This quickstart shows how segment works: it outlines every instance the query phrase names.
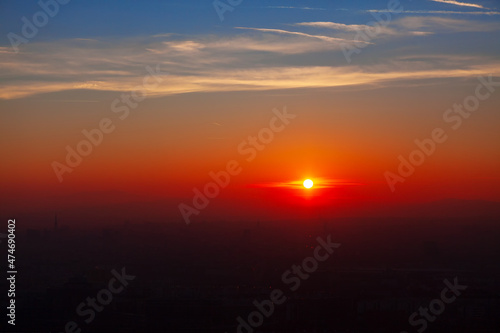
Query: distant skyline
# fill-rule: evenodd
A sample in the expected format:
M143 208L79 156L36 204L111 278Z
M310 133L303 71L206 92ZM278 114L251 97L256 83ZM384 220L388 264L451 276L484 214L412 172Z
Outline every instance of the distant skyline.
M202 189L211 179L209 173L224 170L230 160L238 161L243 170L212 200L209 215L225 216L224 207L243 216L257 210L292 213L310 207L358 207L413 203L447 199L500 201L500 56L500 7L497 1L346 1L243 1L220 16L212 1L60 1L1 1L0 6L0 149L2 153L0 193L2 215L47 209L52 212L67 209L112 205L130 201L164 202L168 217L182 219L176 205L192 200L194 188ZM284 110L298 116L281 131L277 131L250 162L237 147L269 126L274 109ZM446 136L414 171L394 188L387 185L386 172L397 174L402 159L412 160L411 153L440 128ZM89 152L85 156L73 157L74 166L68 164L68 150ZM316 186L309 190L292 186L312 178ZM54 168L54 161L69 168L61 180ZM478 99L473 111L458 111L457 104L467 108ZM491 82L478 89L481 80ZM95 140L90 147L80 143ZM46 18L46 24L33 24Z

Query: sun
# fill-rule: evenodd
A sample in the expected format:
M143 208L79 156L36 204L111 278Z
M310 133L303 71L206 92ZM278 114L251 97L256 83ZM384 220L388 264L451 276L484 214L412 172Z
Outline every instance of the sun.
M305 179L307 180L304 180L303 185L304 187L309 189L309 188L313 187L313 181L309 179Z

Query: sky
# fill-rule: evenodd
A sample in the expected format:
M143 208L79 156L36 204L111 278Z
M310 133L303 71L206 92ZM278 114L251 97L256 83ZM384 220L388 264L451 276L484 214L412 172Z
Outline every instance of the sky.
M163 1L6 1L0 2L0 129L2 217L29 212L44 214L85 208L90 219L96 208L138 202L157 202L155 217L170 220L229 218L294 216L299 209L323 211L327 213L348 207L354 215L365 207L449 199L500 201L500 91L500 4L496 1L287 1ZM227 172L229 161L236 161L238 169L203 209L195 206L196 189L202 191L213 179L209 173ZM308 177L316 184L307 191L300 184ZM68 152L80 149L87 156L68 157ZM251 136L260 141L253 147Z

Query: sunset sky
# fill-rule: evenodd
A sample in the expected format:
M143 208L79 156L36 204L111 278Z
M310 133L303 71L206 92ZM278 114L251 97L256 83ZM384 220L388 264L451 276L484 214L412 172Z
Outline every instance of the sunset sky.
M225 170L229 161L236 160L241 170L196 218L245 217L259 209L273 218L288 217L302 207L356 207L439 200L447 198L500 201L500 2L489 0L467 2L442 0L386 1L293 1L247 0L219 14L211 0L181 1L73 1L48 8L52 15L37 15L42 9L36 1L0 1L0 104L1 160L0 196L2 217L29 212L43 213L132 202L158 202L157 217L182 220L178 204L192 205L193 188L201 189L212 180L208 173ZM441 137L446 136L404 182L389 186L386 173L398 174L401 154L406 160L418 147L414 141L430 139L435 129L441 129ZM109 132L73 169L58 176L53 164L67 165L67 146L74 150L85 137L82 131L97 129L104 123ZM240 146L269 126L272 118L285 112L294 116L250 161ZM472 112L457 113L452 109L457 105L479 101ZM35 32L22 26L47 18ZM316 184L308 191L299 185L308 177ZM124 100L140 87L136 103ZM14 48L11 43L23 39Z

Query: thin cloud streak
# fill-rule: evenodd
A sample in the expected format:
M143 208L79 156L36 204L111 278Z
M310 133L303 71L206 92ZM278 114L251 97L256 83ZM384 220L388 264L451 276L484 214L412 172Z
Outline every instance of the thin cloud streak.
M441 3L449 4L454 5L467 7L471 7L483 9L489 9L487 8L486 8L481 5L476 4L472 3L466 3L453 0L429 0L431 1Z
M482 32L500 30L500 23L470 21L441 17L409 16L411 17L403 17L393 21L390 27L377 27L377 33L374 39L387 36L406 36L419 35L421 36L433 34L440 32L458 32L473 31ZM347 32L370 31L375 28L369 25L354 25L332 22L301 22L293 25L307 27L329 29Z
M309 10L326 10L325 8L321 8L303 7L285 6L267 6L263 8L283 9L292 9Z
M357 31L365 29L369 27L368 25L362 25L346 24L331 22L303 22L294 24L296 26L303 26L321 28L326 28L335 30L350 31Z
M332 22L303 22L294 24L295 26L299 26L328 29L346 32L355 32L372 31L376 28L377 33L373 39L384 36L413 35L424 35L431 34L427 32L413 31L397 31L396 29L382 26L376 27L368 25L352 25L340 23Z
M432 14L441 15L441 14L450 15L500 15L500 12L494 11L489 11L481 12L477 11L473 12L449 11L426 10L425 10L404 10L400 12L397 13L414 14ZM370 9L372 10L368 10L365 12L386 13L394 13L393 11L385 9Z
M282 34L287 34L301 36L318 39L330 42L354 42L351 40L320 35L313 35L305 33L299 32L277 29L255 28L247 27L234 27L237 29L244 29L265 32L272 32ZM363 41L359 41L359 42L369 44L374 44L372 43Z
M394 24L401 29L406 29L410 30L417 29L425 29L431 32L479 32L496 31L500 30L500 24L496 22L483 22L463 20L443 17L435 17L415 16L413 17L403 17L397 20Z

